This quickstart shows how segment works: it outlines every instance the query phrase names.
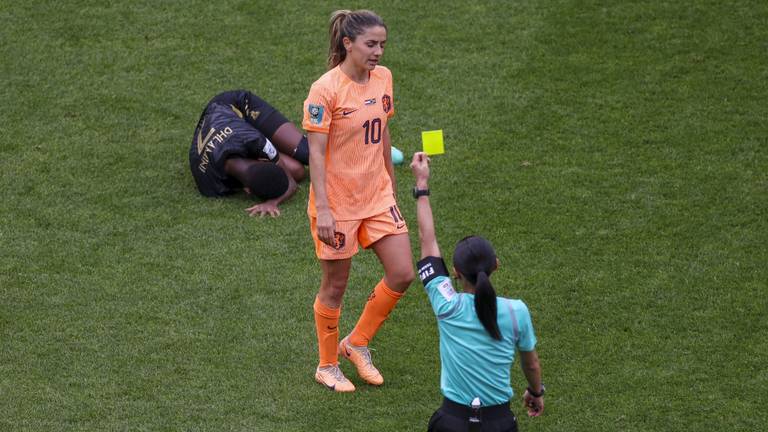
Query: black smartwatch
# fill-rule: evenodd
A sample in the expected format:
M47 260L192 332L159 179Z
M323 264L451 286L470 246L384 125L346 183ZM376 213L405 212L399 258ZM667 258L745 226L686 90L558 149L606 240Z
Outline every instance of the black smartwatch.
M431 194L430 193L429 189L419 189L415 186L412 191L414 199L416 199L422 196L428 196Z
M545 393L545 387L543 383L542 384L540 393L535 393L531 387L530 386L526 389L528 393L532 396L537 398L542 397Z

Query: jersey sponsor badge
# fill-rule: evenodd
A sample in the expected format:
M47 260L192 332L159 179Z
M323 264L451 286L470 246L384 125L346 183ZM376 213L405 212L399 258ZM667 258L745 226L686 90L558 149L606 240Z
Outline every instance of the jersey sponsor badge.
M308 110L310 117L310 124L320 125L322 123L323 119L324 107L320 105L314 104L309 104Z

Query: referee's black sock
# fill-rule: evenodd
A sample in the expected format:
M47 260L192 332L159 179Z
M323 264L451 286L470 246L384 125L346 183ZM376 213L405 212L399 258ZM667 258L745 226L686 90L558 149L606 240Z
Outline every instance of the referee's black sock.
M308 142L306 136L303 136L299 144L294 152L293 157L304 165L309 165L309 155Z

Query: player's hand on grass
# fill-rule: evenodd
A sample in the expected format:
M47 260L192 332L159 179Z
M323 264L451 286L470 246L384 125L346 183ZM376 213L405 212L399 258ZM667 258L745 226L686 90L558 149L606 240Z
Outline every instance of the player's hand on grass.
M429 164L430 160L428 156L423 152L418 152L413 155L412 161L410 165L414 176L416 180L417 186L421 187L425 186L430 174L429 169Z
M280 216L280 211L277 205L273 203L269 202L264 202L255 205L246 209L250 216L257 216L263 217L268 215L274 218Z
M327 209L323 210L318 209L317 214L317 234L320 241L333 247L335 244L335 220L330 210Z
M534 397L526 390L523 398L524 404L527 409L528 416L534 417L540 416L543 412L544 408L544 403L543 396L539 397Z

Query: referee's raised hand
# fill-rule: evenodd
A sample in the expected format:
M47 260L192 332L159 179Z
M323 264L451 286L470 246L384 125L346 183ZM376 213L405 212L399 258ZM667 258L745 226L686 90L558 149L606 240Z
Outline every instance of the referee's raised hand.
M425 186L418 183L420 182L426 182L429 178L430 174L429 165L430 160L426 153L422 152L416 152L413 156L410 166L414 175L418 187L422 187Z

